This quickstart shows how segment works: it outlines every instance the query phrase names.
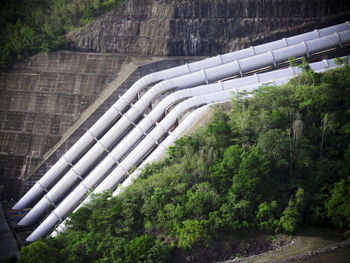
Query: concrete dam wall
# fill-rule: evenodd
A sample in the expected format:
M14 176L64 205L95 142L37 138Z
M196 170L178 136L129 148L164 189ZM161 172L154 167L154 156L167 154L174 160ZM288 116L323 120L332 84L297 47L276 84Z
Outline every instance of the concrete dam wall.
M6 72L0 72L0 177L1 199L17 198L22 180L27 177L44 156L62 137L63 133L77 121L81 113L85 111L99 96L103 91L107 84L113 81L123 65L129 62L130 58L125 56L74 52L58 52L48 55L39 55L15 65L13 69Z
M225 53L235 50L312 30L343 22L350 13L350 2L345 0L263 0L157 0L134 0L132 1L125 1L113 11L101 17L86 27L70 35L71 49L98 52L115 52L125 54L134 54L170 56L197 55L211 56Z
M192 61L200 55L208 56L231 51L341 22L350 18L350 2L345 0L336 1L326 0L302 1L271 0L267 1L199 0L158 0L127 0L114 10L102 16L89 25L69 35L71 42L71 51L54 52L48 55L38 55L25 61L17 63L11 70L0 72L0 200L17 199L72 144L81 133L86 131L88 123L94 122L91 112L99 107L95 114L102 114L103 109L127 89L130 84L144 74L185 63L191 59L150 58L154 56L193 56Z

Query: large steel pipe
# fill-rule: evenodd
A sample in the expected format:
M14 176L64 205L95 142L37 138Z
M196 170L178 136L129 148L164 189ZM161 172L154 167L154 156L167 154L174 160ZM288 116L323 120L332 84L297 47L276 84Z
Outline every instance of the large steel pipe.
M136 82L85 134L56 162L54 166L49 169L45 174L19 201L13 208L16 209L27 207L34 201L55 182L65 170L72 165L76 158L80 155L94 142L95 138L101 137L105 129L109 127L126 107L135 99L139 91L151 84L163 80L169 79L201 70L227 63L236 60L263 53L272 50L293 45L302 41L306 41L349 29L350 25L346 22L338 25L287 38L254 47L241 50L181 66L157 72L147 75ZM221 79L219 77L215 79Z
M123 183L113 194L114 197L116 195L132 183L139 175L142 168L147 164L158 159L166 150L163 146L167 147L173 144L204 112L208 107L208 105L204 105L189 114L169 135L162 143L162 146L158 146L147 158ZM69 225L67 226L67 217L55 230L50 236L55 236L59 233L64 231ZM85 202L80 204L77 208L74 209L73 213L75 212L85 204Z
M116 162L120 161L121 157L131 149L134 145L152 126L157 124L157 122L162 116L166 108L181 99L217 92L225 89L229 89L236 86L242 86L255 83L263 82L273 78L279 78L299 73L300 69L296 68L287 68L265 73L257 74L250 76L209 85L205 85L190 89L180 90L168 96L159 103L114 149L112 159L106 160L101 163L102 168L98 172L105 174ZM104 153L108 153L108 147L121 135L120 123L118 122L93 146L85 156L81 158L75 166L42 198L18 224L21 225L29 225L35 223L51 206L55 206L55 202L66 193L77 180L82 180L82 174Z
M183 102L176 106L146 137L141 143L134 148L122 162L118 165L116 169L103 180L103 182L98 185L94 192L97 193L107 189L111 189L127 174L129 169L143 157L158 141L162 137L164 133L172 127L178 116L188 109L197 106L210 103L213 101L222 101L231 97L231 90L211 94L194 97ZM50 215L32 234L27 240L30 241L36 240L39 236L45 234L59 221L65 217L67 213L73 209L84 197L87 191L93 187L100 179L104 175L99 175L99 173L93 173L96 169L76 187L73 191ZM284 77L284 78L273 81L275 84L279 85L287 82L290 77ZM244 89L251 90L257 88L260 84L255 84L253 85L245 86ZM324 63L324 65L330 66L333 63ZM317 63L317 67L319 67L321 63Z
M93 187L102 178L96 169L88 176L67 196L27 239L27 241L33 241L43 235L47 234L53 227L56 224L63 220L66 215L83 199L87 191ZM148 152L155 142L157 138L153 138L154 131L163 130L160 126L157 126L129 155L121 162L109 177L107 183L117 181L122 176L128 172L132 165L142 158L143 155ZM227 99L232 95L230 91L223 91L215 96L211 95L205 98L199 99L198 97L189 99L181 103L173 109L169 115L159 123L165 128L168 127L170 123L174 123L176 120L176 116L184 110L195 106L199 106L203 104L209 103L216 99L220 101ZM169 117L174 120L169 121ZM191 103L188 101L190 100L194 101Z
M132 174L125 179L121 185L117 187L117 189L113 193L113 197L121 193L137 179L141 173L142 169L147 165L155 161L160 159L165 153L167 148L172 145L175 141L181 137L183 133L195 123L204 112L208 109L209 105L205 105L200 107L189 114L161 143L161 145L156 148L141 164Z

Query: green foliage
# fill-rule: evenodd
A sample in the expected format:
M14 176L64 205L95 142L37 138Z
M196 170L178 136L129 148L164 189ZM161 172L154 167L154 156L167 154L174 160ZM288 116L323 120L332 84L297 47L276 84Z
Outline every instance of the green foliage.
M164 262L167 258L169 253L169 249L163 243L158 240L153 240L150 236L146 235L142 235L132 239L129 243L125 248L124 257L125 255L125 262L133 263L134 262Z
M93 21L93 19L112 9L123 0L55 0L51 1L47 0L7 0L1 5L0 16L0 30L1 34L0 45L0 67L5 68L18 59L26 58L40 52L49 52L66 47L67 41L64 36L68 33Z
M335 226L341 229L349 229L350 225L350 179L349 176L346 180L342 179L341 181L336 183L331 191L331 198L327 202L326 206L328 215Z
M223 235L262 232L272 234L279 232L294 233L300 226L333 226L344 231L350 227L350 99L350 67L345 67L317 75L309 71L308 66L304 63L303 74L282 87L265 86L254 92L254 97L245 100L243 92L233 99L231 112L227 115L216 108L212 121L204 128L193 135L181 138L168 150L168 155L163 161L146 166L140 177L118 197L111 198L111 192L105 192L93 198L93 202L71 216L72 227L58 237L37 241L21 250L21 262L168 262L173 248L179 248L188 253L197 248L209 246Z
M294 67L297 66L296 57L294 56L289 58L288 57L289 65L290 67Z
M207 246L209 242L211 237L210 237L208 225L208 221L204 220L200 220L190 219L182 222L182 226L178 230L179 239L178 246L186 250L190 250L195 247L200 245L203 246Z
M60 262L59 259L59 251L42 240L39 240L21 249L21 255L18 261L20 263L31 263L35 262L40 263L53 262Z
M350 66L349 65L349 56L348 56L344 58L335 58L335 64L340 65Z

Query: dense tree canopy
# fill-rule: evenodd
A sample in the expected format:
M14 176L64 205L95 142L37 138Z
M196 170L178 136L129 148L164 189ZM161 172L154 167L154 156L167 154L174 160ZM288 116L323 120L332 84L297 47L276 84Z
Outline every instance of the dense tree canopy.
M37 53L53 51L66 46L65 34L89 23L96 17L114 8L114 7L123 0L5 0L0 3L0 65L3 69L16 60L26 58Z
M345 67L320 74L315 73L306 68L301 76L291 80L289 84L279 87L265 86L254 92L252 98L245 98L243 93L233 98L231 113L226 115L217 107L211 122L196 134L182 138L169 149L167 158L144 169L141 177L121 195L108 200L110 193L104 193L90 204L71 216L72 227L57 237L43 239L21 249L20 262L62 262L167 262L176 248L190 254L194 248L209 246L216 240L227 234L259 232L264 233L292 233L302 226L333 226L341 230L350 229L350 67Z

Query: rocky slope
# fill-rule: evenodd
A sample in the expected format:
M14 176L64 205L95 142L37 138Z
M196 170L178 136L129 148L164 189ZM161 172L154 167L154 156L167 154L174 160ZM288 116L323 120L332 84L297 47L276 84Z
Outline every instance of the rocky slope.
M86 27L70 35L71 48L78 50L101 52L134 53L146 55L212 55L229 52L229 51L306 31L343 21L349 18L350 12L350 2L345 0L313 0L309 1L297 0L192 0L133 0L125 2L113 11L101 17Z

